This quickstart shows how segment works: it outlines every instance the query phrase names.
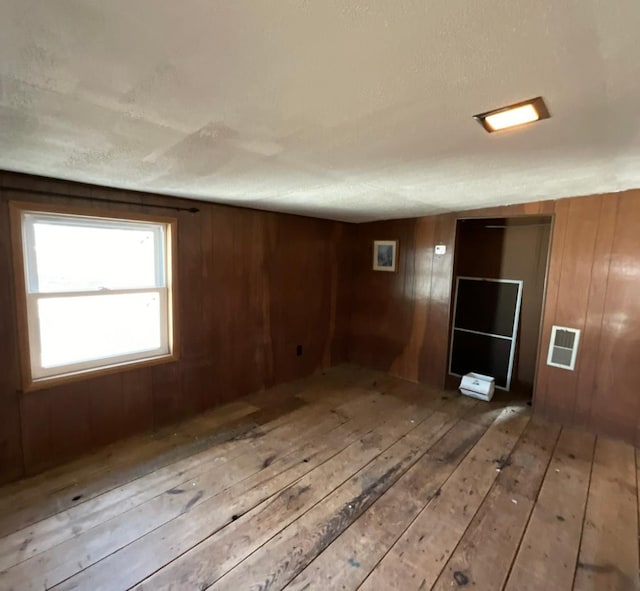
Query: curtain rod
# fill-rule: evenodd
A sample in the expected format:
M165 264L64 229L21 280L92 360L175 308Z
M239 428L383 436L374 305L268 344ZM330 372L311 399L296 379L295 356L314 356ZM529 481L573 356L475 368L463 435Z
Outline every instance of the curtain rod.
M139 203L121 200L96 197L89 197L53 191L47 191L8 186L0 186L0 191L12 191L22 193L26 193L75 199L99 202L119 204L134 206L140 206L172 210L177 211L185 211L194 214L200 211L198 208L194 207L189 208L185 207Z

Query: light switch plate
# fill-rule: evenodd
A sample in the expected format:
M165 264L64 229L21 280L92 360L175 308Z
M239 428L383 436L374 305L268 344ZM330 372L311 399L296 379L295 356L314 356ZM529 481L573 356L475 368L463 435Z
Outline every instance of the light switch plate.
M442 255L446 254L446 245L440 244L435 246L435 254L438 255Z

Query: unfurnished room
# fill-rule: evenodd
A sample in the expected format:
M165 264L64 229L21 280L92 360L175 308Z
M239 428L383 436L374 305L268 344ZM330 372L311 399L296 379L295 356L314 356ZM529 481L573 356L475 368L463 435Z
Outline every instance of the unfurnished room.
M640 591L640 4L633 0L183 0L0 0L0 591Z

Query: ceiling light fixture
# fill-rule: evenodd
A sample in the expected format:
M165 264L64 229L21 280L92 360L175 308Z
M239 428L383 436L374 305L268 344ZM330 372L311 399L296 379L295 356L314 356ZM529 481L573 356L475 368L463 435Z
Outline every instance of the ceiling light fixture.
M550 114L541 96L536 98L524 101L477 115L473 116L484 128L489 133L517 127L540 120L549 118Z

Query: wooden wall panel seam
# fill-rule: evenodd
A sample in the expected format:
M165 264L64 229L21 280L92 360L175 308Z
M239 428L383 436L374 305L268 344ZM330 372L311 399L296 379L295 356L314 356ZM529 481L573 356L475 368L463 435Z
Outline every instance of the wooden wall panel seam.
M601 229L601 225L599 223L596 230L596 235L591 243L591 249L589 253L591 259L589 278L586 287L587 294L585 310L580 323L570 328L578 328L581 332L582 337L580 346L585 347L585 332L587 316L589 312L589 302L591 294L591 286L593 279L593 273L598 235ZM574 414L578 392L579 377L581 372L581 368L583 356L579 354L575 365L573 379L573 392L571 396L571 400L567 400L566 408L569 413L565 421L572 424L574 423L575 416ZM569 213L569 219L571 219L571 206L575 207L579 203L583 202L576 200L570 202ZM600 220L603 206L603 200L601 199L599 205L599 218ZM587 251L582 251L586 258Z
M563 255L566 236L566 229L568 216L562 214L564 204L556 204L549 256L549 265L547 269L546 291L541 334L541 347L537 367L537 384L534 393L534 410L541 410L545 412L549 397L548 382L551 369L546 363L546 354L548 350L551 331L551 325L555 324L555 313L560 295L560 281L562 274ZM552 288L554 293L549 293Z
M613 248L619 222L620 204L618 195L615 198L614 221L614 226L612 235L612 239L609 245L609 250L605 283L600 324L601 327L604 319L604 314L609 293L609 288L610 272L613 253ZM601 359L602 343L602 331L598 335L596 350L596 359ZM598 376L594 373L592 384L592 396L594 396L598 389ZM589 424L593 426L593 406L592 404L589 415ZM603 201L602 209L605 205Z
M590 335L588 321L594 305L593 296L593 286L596 270L598 253L597 248L602 238L604 213L607 202L603 199L600 205L599 223L594 243L594 249L588 299L587 311L583 328L583 346ZM608 243L607 254L607 261L603 293L601 301L598 305L599 309L596 314L599 318L597 324L601 327L603 319L605 303L607 298L613 241L615 234L615 227L617 223L618 201L617 195L614 199L615 203L614 214L614 225L611 239ZM588 425L593 425L592 414L594 393L596 386L596 371L593 372L586 388L582 387L582 378L585 371L589 371L590 368L581 367L577 380L577 392L588 392L588 410L585 417ZM576 394L574 400L572 418L574 423L581 420L577 410L579 398ZM596 352L595 360L600 359L601 332L595 338L594 348Z

